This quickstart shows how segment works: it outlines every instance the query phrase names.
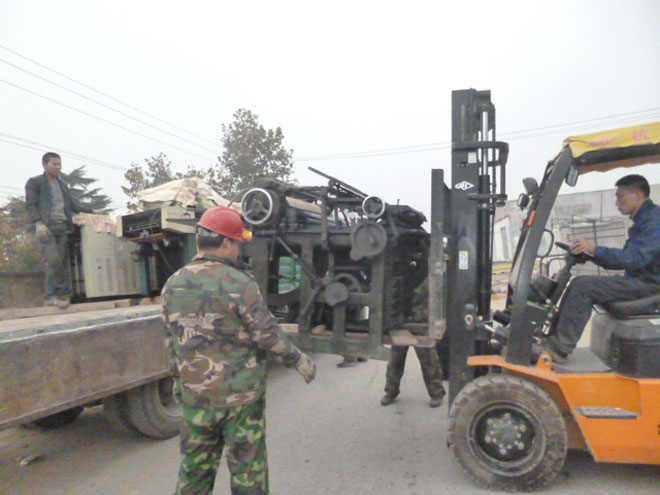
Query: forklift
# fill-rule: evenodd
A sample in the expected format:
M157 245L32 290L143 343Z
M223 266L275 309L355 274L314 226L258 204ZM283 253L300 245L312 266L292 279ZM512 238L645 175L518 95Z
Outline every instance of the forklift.
M449 447L465 471L482 487L510 491L533 490L551 482L563 465L569 448L589 449L596 461L660 464L660 297L607 306L593 324L591 349L581 349L562 367L538 350L571 277L571 268L587 259L570 254L568 246L555 241L546 224L563 181L572 186L583 173L660 161L660 123L568 139L561 153L548 163L540 184L533 178L524 179L525 193L518 198L518 207L527 210L509 279L506 306L502 311L491 311L494 223L496 208L504 205L508 143L497 140L495 107L490 92L471 89L452 92L452 178L446 183L443 169L432 169L430 233L423 213L405 205L392 205L343 181L312 169L329 182L322 186L302 186L261 178L242 195L241 211L254 236L242 252L268 305L291 340L305 351L387 360L390 345L436 347L449 385ZM534 272L543 238L548 246L566 249L565 265L554 279ZM423 294L424 279L428 284L426 321L412 321L413 293Z
M574 256L567 245L556 241L546 225L562 183L574 187L580 175L660 162L660 122L567 138L560 153L547 164L540 184L533 178L523 179L525 190L516 204L528 213L522 224L509 278L505 310L490 312L494 211L505 200L504 173L508 146L496 140L494 113L489 91L453 91L452 150L452 187L433 186L431 253L429 280L429 326L440 328L438 351L448 373L450 402L448 446L466 473L480 486L493 490L532 491L550 483L562 469L569 449L588 450L597 462L660 464L660 295L598 307L593 321L589 348L578 348L565 364L553 363L551 355L542 351L538 344L546 337L570 278L572 268L589 260L585 255ZM564 265L554 278L534 273L538 258L549 254L554 245L566 251ZM438 257L443 237L447 245L446 266ZM550 247L546 254L538 252L544 237ZM433 171L434 182L441 179L441 171Z

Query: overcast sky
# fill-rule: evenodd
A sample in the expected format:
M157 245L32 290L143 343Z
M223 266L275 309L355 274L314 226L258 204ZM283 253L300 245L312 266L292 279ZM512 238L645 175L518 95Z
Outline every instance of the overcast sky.
M306 169L311 165L393 203L398 199L428 213L431 168L450 170L450 151L441 145L451 139L451 91L459 88L490 89L497 112L498 135L511 143L507 182L511 199L519 193L523 176L540 177L544 166L560 149L565 136L660 120L660 1L640 1L467 2L303 1L188 1L116 0L112 2L0 0L0 101L0 201L9 193L20 193L27 179L41 172L40 158L46 145L121 167L165 151L176 170L184 171L189 164L208 166L220 152L221 123L229 123L236 108L249 108L266 128L281 126L287 148L294 148L295 175L304 185L322 183ZM126 202L120 191L124 172L89 163L87 169L119 207ZM309 161L303 159L431 144L440 145L430 151L358 158ZM4 49L9 49L176 126L171 127L99 95ZM6 61L190 141L181 140L95 104L10 65ZM607 189L626 171L582 176L577 190ZM640 168L654 184L660 182L660 165ZM84 163L63 155L65 171ZM90 115L151 137L154 141L96 119ZM17 146L15 137L33 142L34 149ZM505 134L539 128L543 130L509 136ZM88 116L60 104L70 105ZM547 127L587 121L562 127Z

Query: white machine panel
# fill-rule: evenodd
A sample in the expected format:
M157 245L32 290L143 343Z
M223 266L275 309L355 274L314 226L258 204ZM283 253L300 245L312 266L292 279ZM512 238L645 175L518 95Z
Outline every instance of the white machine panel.
M81 252L86 296L89 298L128 295L136 295L141 293L140 268L140 263L133 258L133 253L138 247L134 242L106 233L98 233L88 226L82 226L81 231Z

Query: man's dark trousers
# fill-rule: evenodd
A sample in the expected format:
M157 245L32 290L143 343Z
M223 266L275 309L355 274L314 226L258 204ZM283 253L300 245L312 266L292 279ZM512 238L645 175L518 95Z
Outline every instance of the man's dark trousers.
M652 282L648 282L637 278L622 276L579 276L572 281L563 297L559 311L559 315L554 326L555 332L550 338L553 346L563 353L570 354L576 346L591 315L593 305L607 303L615 301L627 301L647 297L660 292L660 285Z
M45 299L47 300L59 296L71 296L72 290L69 269L67 246L67 235L68 231L66 222L49 222L48 227L50 235L47 241L39 241L46 264L45 284L46 292Z
M444 396L445 392L442 382L443 375L435 348L414 347L421 365L422 373L427 390L431 398L440 398ZM388 363L386 377L385 393L393 397L398 396L399 392L400 382L404 372L406 357L409 346L392 346L391 351L391 357Z

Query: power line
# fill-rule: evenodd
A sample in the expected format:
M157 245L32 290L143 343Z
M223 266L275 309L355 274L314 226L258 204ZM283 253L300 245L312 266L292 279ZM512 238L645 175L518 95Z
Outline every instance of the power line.
M174 124L168 122L135 107L112 96L102 92L90 86L45 65L2 45L0 45L0 48L51 72L57 75L75 83L93 92L127 107L133 110L149 117L161 123L162 123L215 146L217 143L196 134L190 132Z
M101 160L65 150L60 148L10 135L0 132L0 136L11 139L9 140L0 138L3 141L12 144L32 149L43 152L44 149L53 150L75 160L105 167L121 171L128 171L129 168L107 162Z
M379 157L381 153L393 151L404 151L419 152L412 150L429 151L433 151L439 149L444 149L452 143L448 141L415 145L401 147L380 149L357 152L351 152L338 154L301 157L295 161L313 161L323 159L362 157L362 155L371 154L378 154ZM660 107L637 111L612 115L608 116L541 127L524 130L512 131L505 133L499 134L500 137L542 130L568 126L588 122L594 122L629 115L660 111ZM639 118L649 118L654 117L657 115L640 115ZM566 129L565 132L570 132L570 129Z
M306 157L302 157L295 161L312 161L343 158L360 158L370 156L381 156L390 151L396 152L400 151L413 152L435 151L447 148L448 142L432 143L393 148L380 149L368 151ZM17 56L100 95L110 99L140 113L160 122L216 146L214 142L161 119L94 88L90 86L2 45L1 48ZM518 134L550 129L572 125L591 122L659 110L660 107L650 109L607 116L523 130L509 132L500 136L511 136ZM141 120L114 109L78 93L32 73L6 61L2 61L71 92L135 120L149 126L195 145L200 146L159 128L146 123ZM201 147L209 151L217 152L208 148ZM402 153L390 153L394 154L404 154Z
M0 185L0 189L7 189L12 190L21 191L21 189L12 186Z
M32 141L13 136L0 132L0 141L30 149L42 152L44 149L53 150L73 160L104 167L125 172L129 170L129 168L82 155L45 144Z
M445 143L439 143L431 147L424 149L416 149L396 151L368 152L352 154L348 154L337 156L333 155L329 156L322 156L299 159L294 159L295 162L299 162L322 161L336 159L347 159L364 158L395 155L418 153L442 150L451 148L451 142L447 142Z
M660 113L656 114L651 114L623 120L619 120L615 122L605 122L597 124L591 124L573 127L566 129L556 129L551 131L525 135L511 136L507 134L502 134L510 140L539 137L548 135L561 134L587 129L593 129L594 127L598 127L616 123L617 125L622 124L636 122L640 120L645 120L651 118L656 118L660 117Z
M213 161L213 159L203 156L189 150L184 149L167 142L152 137L110 121L94 115L82 110L46 96L0 78L0 81L8 85L16 88L39 97L70 109L92 118L121 129L158 143L209 161Z
M497 137L506 137L511 140L537 137L549 135L574 132L575 131L605 125L619 124L660 117L660 113L648 113L660 111L660 107L633 112L630 112L597 118L523 130L500 133ZM323 155L295 158L295 162L325 161L326 160L363 158L416 153L451 149L451 141L439 142L395 148L389 148L377 150L327 155ZM630 116L635 114L639 116L608 122L602 122L605 120L623 116ZM576 126L573 124L586 123L591 122L593 124ZM548 132L536 132L534 131L548 130Z
M660 107L655 107L644 110L615 114L608 116L577 121L560 124L552 125L524 130L516 131L512 131L501 135L509 135L544 130L593 122L607 120L639 114L646 114L650 112L654 114L654 115L639 115L639 118L649 118L655 116L656 112L660 112ZM598 123L593 125L599 125Z
M198 144L190 140L181 137L173 133L152 124L141 119L139 119L128 114L71 89L57 83L3 59L0 59L0 62L4 63L57 87L112 111L130 119L159 131L188 143L214 153L218 153L218 151Z

